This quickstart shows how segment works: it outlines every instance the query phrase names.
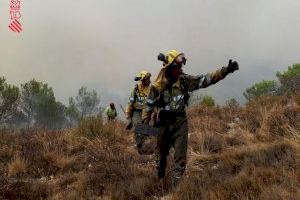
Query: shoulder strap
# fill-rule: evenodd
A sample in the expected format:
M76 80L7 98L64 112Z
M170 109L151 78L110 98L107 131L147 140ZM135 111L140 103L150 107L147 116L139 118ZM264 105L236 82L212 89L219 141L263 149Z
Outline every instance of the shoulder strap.
M134 91L134 102L135 102L137 97L137 93L139 93L138 84L135 84Z
M180 77L180 84L181 90L184 96L184 101L187 106L188 106L188 101L190 97L189 91L188 90L188 86L186 82L186 79L184 77Z
M159 107L163 107L167 104L164 100L164 91L167 89L165 89L163 90L159 92L158 91L158 95L156 99L155 100L155 106Z

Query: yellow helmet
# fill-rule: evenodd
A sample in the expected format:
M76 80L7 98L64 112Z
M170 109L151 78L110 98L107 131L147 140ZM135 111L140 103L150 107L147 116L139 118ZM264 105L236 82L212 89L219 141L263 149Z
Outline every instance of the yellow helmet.
M144 78L149 77L151 77L151 73L145 70L143 71L141 71L140 75L136 77L135 76L135 81L137 81L141 80L141 82Z
M165 68L172 64L173 62L176 58L177 57L180 55L184 54L176 50L171 50L167 52L166 57L164 54L160 53L158 56L158 60L163 61L163 68Z

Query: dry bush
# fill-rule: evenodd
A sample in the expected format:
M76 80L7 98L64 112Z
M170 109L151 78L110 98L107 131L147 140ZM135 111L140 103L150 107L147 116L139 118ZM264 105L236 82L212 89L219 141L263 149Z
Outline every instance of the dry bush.
M299 107L300 105L300 92L296 93L292 96L293 103L294 101Z
M289 97L264 97L251 102L244 107L214 107L210 108L202 106L191 107L188 111L190 133L189 138L188 164L184 179L175 190L170 188L170 176L174 163L171 152L168 158L167 178L161 183L156 176L155 164L151 155L141 156L133 147L134 141L131 133L127 132L123 123L116 121L111 123L103 124L101 118L88 118L82 121L76 128L58 131L50 131L42 129L0 130L0 198L7 199L273 199L300 199L300 176L299 165L300 159L299 104L300 94ZM236 117L240 118L240 122L235 122Z
M238 149L233 149L221 154L207 155L195 155L190 163L190 170L186 178L174 194L172 199L258 199L265 195L264 189L279 185L288 190L289 195L298 195L297 191L300 186L299 171L299 144L289 141L266 144L258 144Z
M247 103L245 107L243 108L242 109L240 114L239 115L241 119L242 125L241 127L253 133L258 133L258 132L262 126L262 124L268 114L269 110L270 110L277 106L281 106L286 104L288 100L286 98L279 96L263 96L254 99Z
M25 159L21 156L19 152L17 152L15 156L14 157L14 158L11 163L8 164L8 175L9 177L14 176L19 176L23 173L25 173L27 165Z
M8 162L10 161L12 157L14 157L16 150L16 138L18 137L18 133L14 130L8 129L1 129L0 132L0 169L6 167Z
M189 145L192 151L205 154L210 153L215 153L220 152L223 150L225 143L225 136L211 132L207 132L203 133L204 132L194 132L196 133L191 133L189 139Z
M261 122L263 121L264 115L264 110L261 108L254 105L248 105L247 107L243 109L240 115L242 123L241 122L241 127L246 130L250 132L255 134L261 127Z
M11 182L0 188L0 194L3 199L26 199L31 200L42 199L46 199L52 191L51 192L51 187L46 183L37 182L33 182L15 181L16 182Z
M29 160L30 170L29 172L31 176L38 178L45 176L56 175L59 171L66 170L66 168L71 167L72 162L73 160L72 156L68 156L68 143L64 140L63 136L63 132L60 131L56 132L49 132L40 130L38 133L33 133L30 135L28 135L28 140L23 142L23 150L25 157Z
M256 138L250 132L237 128L239 129L236 129L227 135L226 135L225 139L226 147L235 147L243 145L249 145L258 142Z
M191 132L189 135L189 148L194 152L203 154L214 153L219 153L229 148L231 148L237 146L247 145L252 144L258 142L257 138L253 137L255 136L249 132L242 129L240 129L237 125L237 127L229 130L226 134L222 134L214 132L209 131L203 132L204 131Z
M276 137L281 136L287 136L285 137L291 136L290 129L291 128L299 132L300 132L300 107L292 104L290 104L287 106L282 107L278 106L270 111L269 112L264 123L265 130L264 131L268 133L273 139Z
M294 189L296 190L292 192L284 186L280 185L274 185L263 189L261 196L260 194L260 199L263 200L287 200L285 199L292 200L298 200L300 195L300 189Z
M97 138L106 139L113 141L120 139L120 132L115 130L119 130L120 126L121 126L119 122L115 121L116 122L109 122L106 124L102 124L104 123L101 117L89 117L84 119L79 122L78 126L74 132L75 135L81 137L85 137L91 139Z
M126 147L119 144L110 144L100 140L94 140L87 148L87 159L89 163L93 166L88 170L86 178L84 185L85 185L89 188L94 189L95 191L99 190L103 190L104 185L116 183L124 179L128 179L128 177L134 176L134 172L132 168L132 159L133 161L132 155L125 154L123 148L125 149ZM100 193L102 191L97 191Z
M217 107L198 106L194 107L193 107L188 110L189 125L189 129L191 132L198 131L210 131L219 133L223 133L227 132L229 128L227 124L231 122L231 117L232 116L226 115L230 113L224 112L223 108Z
M145 174L144 176L134 177L134 179L123 181L119 184L117 186L113 191L110 199L117 200L138 199L159 199L159 198L164 196L169 193L169 186L165 185L162 183L160 183L158 179L154 177L150 177Z

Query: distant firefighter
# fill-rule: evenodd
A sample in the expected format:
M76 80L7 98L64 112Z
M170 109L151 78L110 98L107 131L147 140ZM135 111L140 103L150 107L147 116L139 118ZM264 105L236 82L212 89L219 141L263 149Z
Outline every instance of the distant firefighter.
M104 112L106 116L108 121L113 120L117 117L117 112L115 106L113 102L110 102L109 106L106 108Z
M150 81L151 74L147 71L143 71L137 76L136 76L134 80L138 81L135 85L131 92L126 110L126 117L129 122L127 129L131 129L132 125L135 128L138 124L142 123L142 113L143 109L146 105L146 99L148 95L150 90L151 80ZM135 132L135 137L137 149L140 154L144 154L142 149L143 143L146 138L146 136Z
M188 103L190 93L196 90L210 86L225 78L228 74L238 70L238 63L230 60L228 66L222 68L212 73L202 75L194 76L183 73L182 68L186 63L186 58L184 54L175 50L171 50L165 55L160 53L157 59L163 62L163 66L160 71L156 79L150 88L150 92L147 98L147 105L143 117L143 121L151 126L155 126L159 128L159 133L157 137L157 143L155 156L158 176L160 178L164 178L167 161L167 157L169 153L170 148L174 147L174 157L175 165L173 170L172 185L176 186L180 180L185 170L187 158L188 132L187 116L186 115L185 108ZM154 109L158 110L157 117L153 118L152 115ZM156 121L152 123L152 119L156 119Z

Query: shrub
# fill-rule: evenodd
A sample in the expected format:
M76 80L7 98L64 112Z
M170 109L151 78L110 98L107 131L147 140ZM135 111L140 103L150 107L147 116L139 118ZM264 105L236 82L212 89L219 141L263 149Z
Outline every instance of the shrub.
M211 107L215 106L215 102L213 98L211 96L207 96L207 95L203 97L201 101L201 105L205 105L209 107Z

